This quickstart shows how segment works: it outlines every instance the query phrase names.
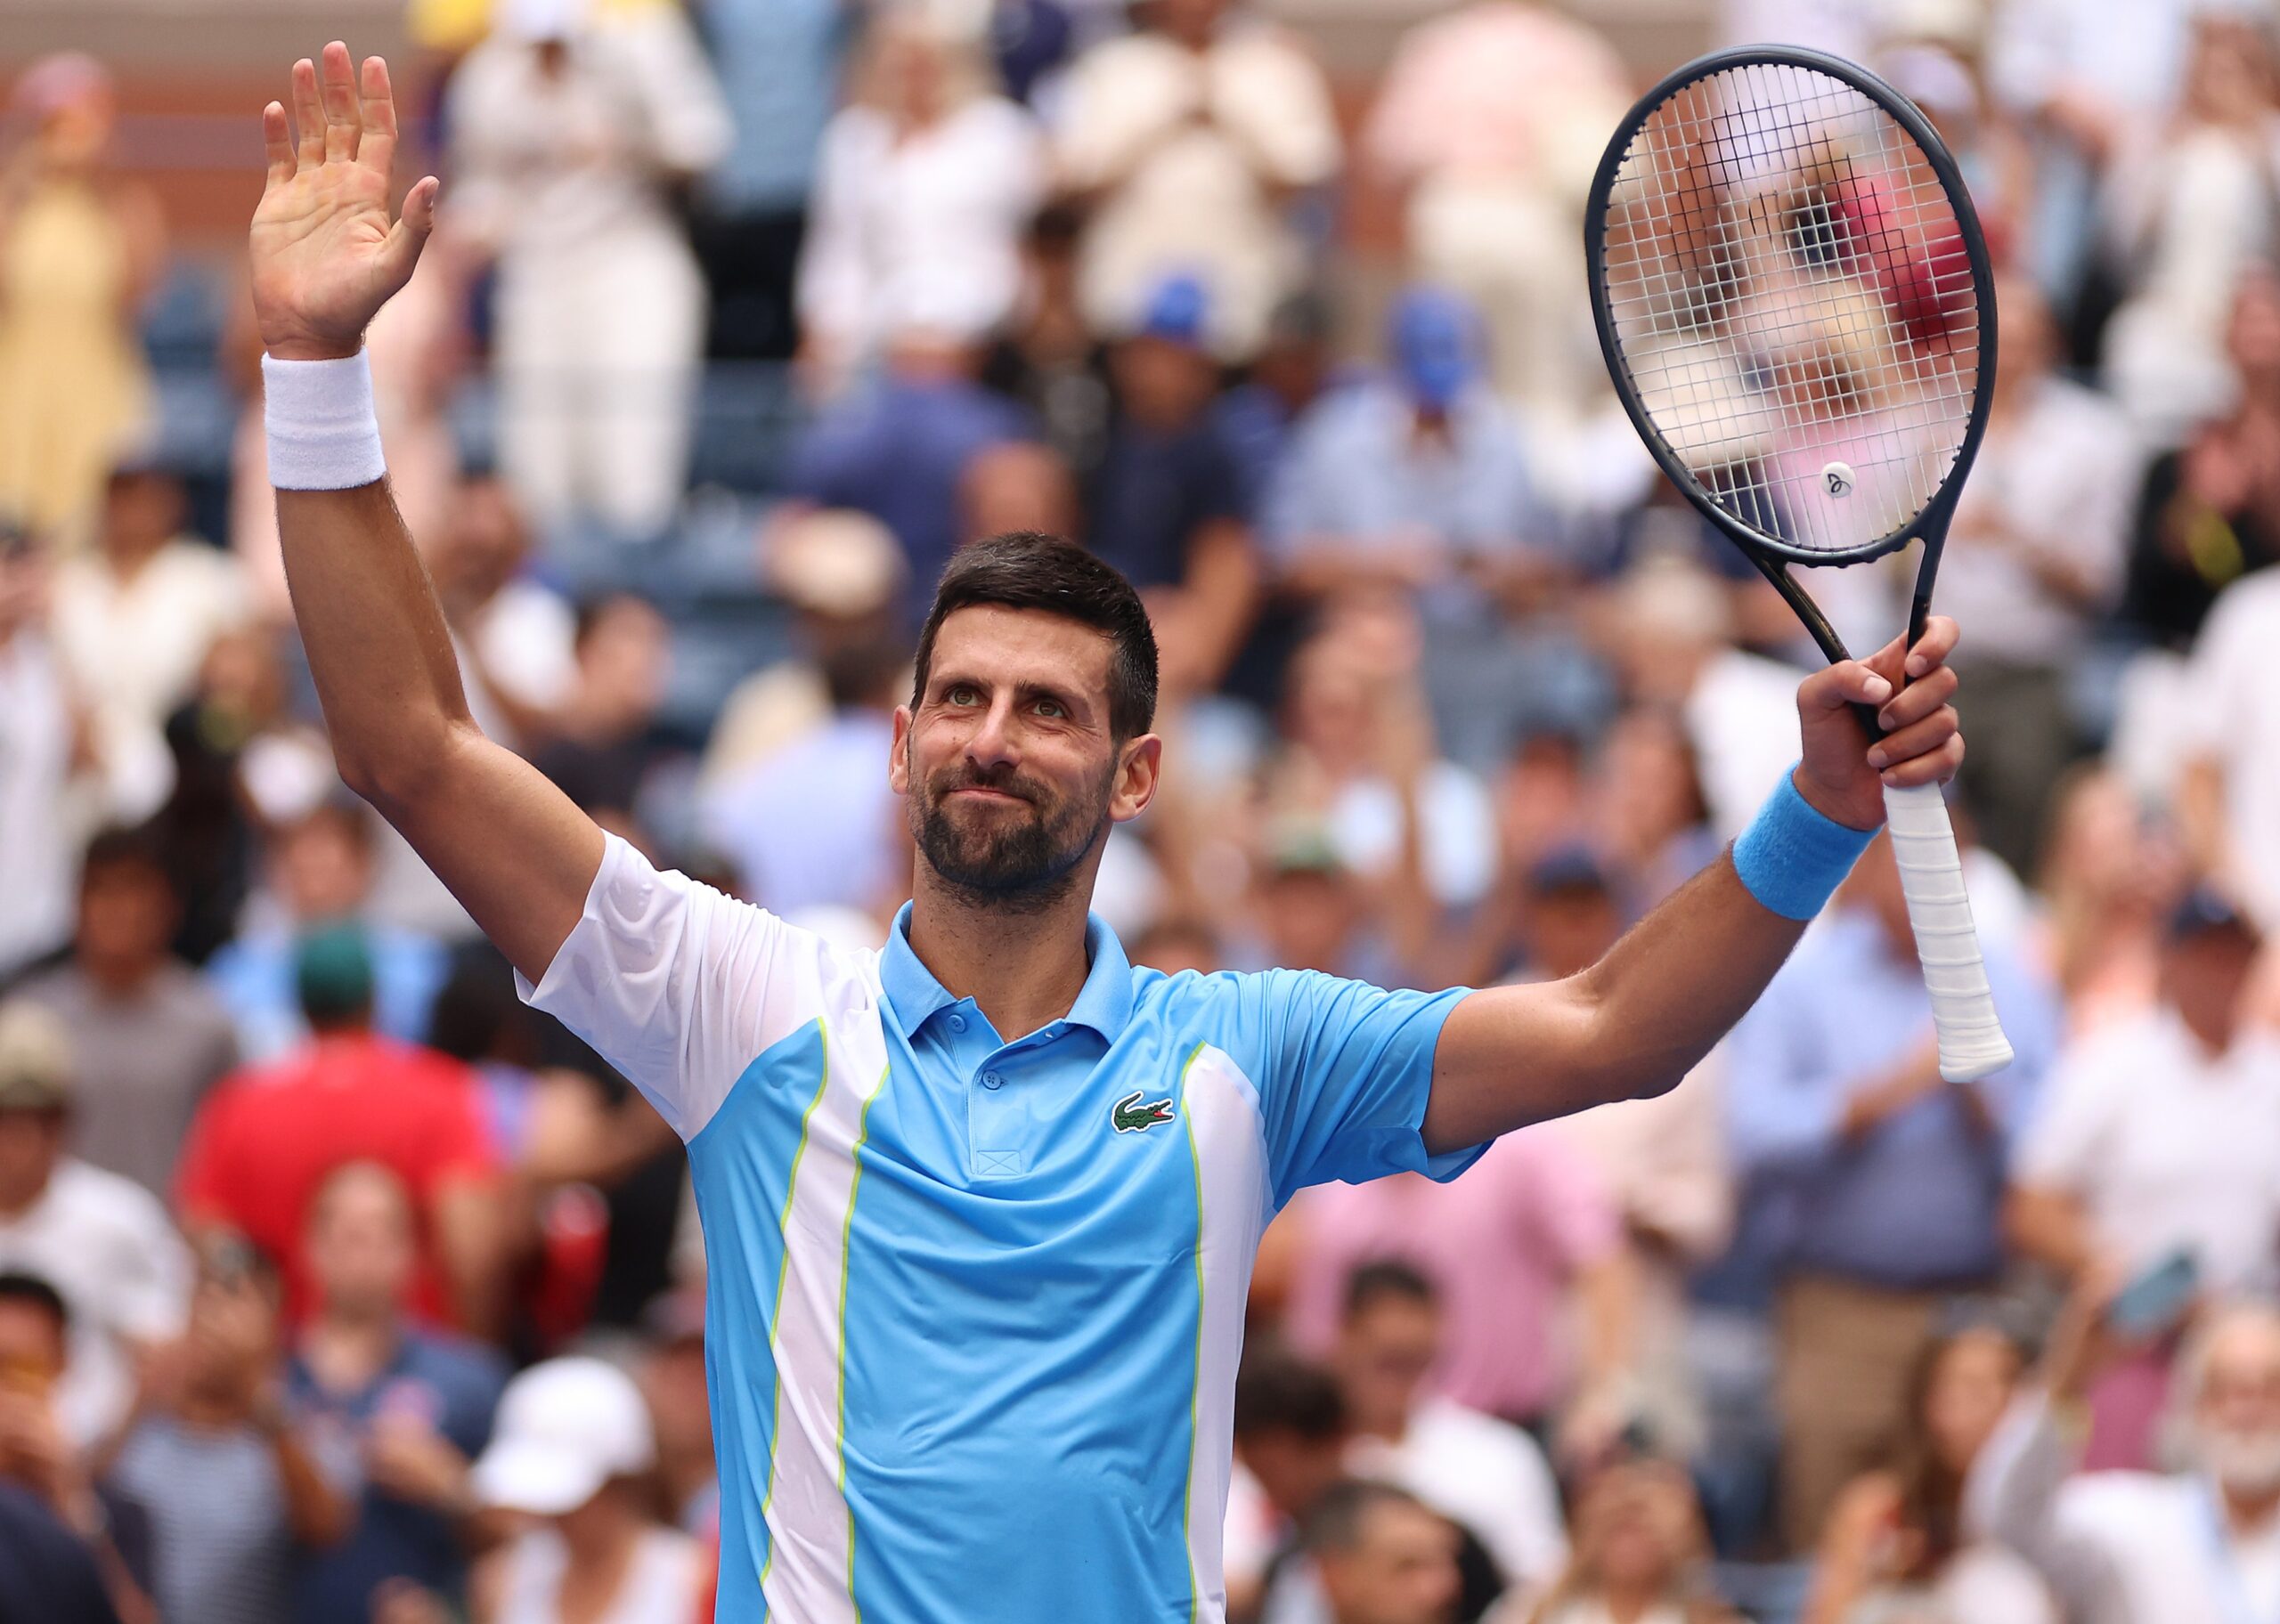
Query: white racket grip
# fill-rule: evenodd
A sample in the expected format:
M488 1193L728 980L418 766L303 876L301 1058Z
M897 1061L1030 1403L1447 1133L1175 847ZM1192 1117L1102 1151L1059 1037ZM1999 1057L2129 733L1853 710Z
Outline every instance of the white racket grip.
M1942 1077L1951 1083L1973 1082L2003 1068L2013 1060L2013 1051L2001 1028L1990 990L1950 816L1937 784L1905 788L1885 787L1888 828L1932 1007Z

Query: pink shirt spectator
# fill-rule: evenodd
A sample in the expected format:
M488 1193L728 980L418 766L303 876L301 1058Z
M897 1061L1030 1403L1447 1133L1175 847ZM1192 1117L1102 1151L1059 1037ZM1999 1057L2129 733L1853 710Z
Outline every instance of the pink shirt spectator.
M1435 1390L1467 1407L1513 1419L1534 1419L1562 1397L1569 1364L1561 1339L1564 1288L1577 1271L1610 1255L1622 1243L1618 1213L1599 1178L1565 1138L1534 1128L1503 1137L1461 1177L1446 1185L1408 1173L1360 1185L1332 1184L1307 1190L1291 1206L1301 1229L1290 1308L1290 1335L1308 1353L1326 1354L1336 1335L1348 1278L1357 1265L1378 1259L1396 1258L1426 1273L1441 1293L1445 1316L1445 1349Z

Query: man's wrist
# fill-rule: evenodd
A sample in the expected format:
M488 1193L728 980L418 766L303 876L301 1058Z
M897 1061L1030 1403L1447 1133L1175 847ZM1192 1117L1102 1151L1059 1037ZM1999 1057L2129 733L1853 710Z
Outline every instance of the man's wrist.
M286 338L265 343L265 352L271 359L287 361L331 361L352 359L362 350L362 342L360 338L346 343L309 338Z
M1843 824L1811 800L1795 771L1786 773L1753 822L1734 842L1731 857L1738 877L1758 902L1774 914L1801 922L1815 916L1834 893L1876 833Z

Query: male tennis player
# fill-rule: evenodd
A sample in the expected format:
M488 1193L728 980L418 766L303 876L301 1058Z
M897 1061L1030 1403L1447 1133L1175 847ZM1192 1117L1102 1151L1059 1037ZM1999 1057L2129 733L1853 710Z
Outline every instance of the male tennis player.
M1494 1135L1535 1120L1671 1087L1756 996L1884 816L1879 783L1944 779L1961 760L1944 620L1905 658L1897 646L1803 682L1803 760L1745 838L1582 975L1550 985L1420 995L1296 972L1168 977L1134 969L1087 905L1108 830L1143 813L1157 786L1156 652L1143 607L1124 580L1079 550L1041 537L1004 537L961 554L940 582L884 771L909 804L916 893L881 953L848 953L648 862L471 724L443 617L389 497L360 343L367 321L409 275L435 213L432 178L387 212L395 128L385 66L332 45L292 75L296 148L281 106L265 110L269 181L251 232L272 467L292 596L344 777L397 824L532 985L525 990L621 1067L687 1141L710 1255L708 1359L722 1491L720 1619L789 1624L1048 1624L1221 1619L1221 1526L1243 1303L1255 1246L1270 1215L1304 1184L1415 1170L1451 1178ZM1891 735L1869 750L1848 702L1882 704Z

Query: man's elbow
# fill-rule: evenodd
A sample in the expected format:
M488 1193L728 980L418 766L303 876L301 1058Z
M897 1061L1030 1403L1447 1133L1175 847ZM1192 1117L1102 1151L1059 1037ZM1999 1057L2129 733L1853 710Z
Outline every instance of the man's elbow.
M404 817L446 792L451 768L460 750L480 735L471 721L439 720L428 727L411 727L380 748L337 748L336 767L344 784L392 823L400 825Z

